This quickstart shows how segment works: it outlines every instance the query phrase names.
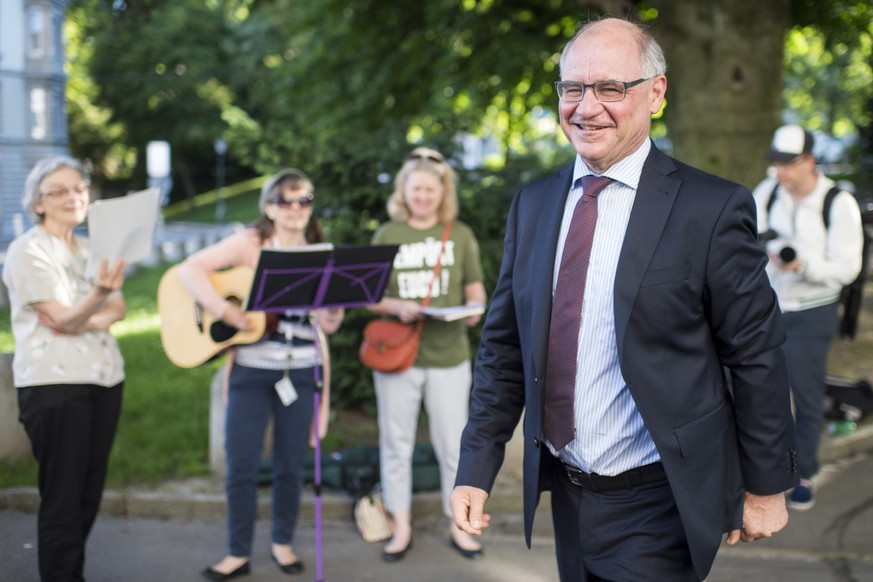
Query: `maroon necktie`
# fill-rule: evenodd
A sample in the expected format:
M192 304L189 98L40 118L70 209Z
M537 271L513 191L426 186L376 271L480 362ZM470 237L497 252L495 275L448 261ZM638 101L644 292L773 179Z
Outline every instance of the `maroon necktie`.
M564 245L558 277L552 305L545 385L544 418L544 433L555 449L560 450L575 437L574 410L574 399L577 359L583 297L597 217L597 195L613 180L606 177L590 175L582 177L583 195L576 205Z

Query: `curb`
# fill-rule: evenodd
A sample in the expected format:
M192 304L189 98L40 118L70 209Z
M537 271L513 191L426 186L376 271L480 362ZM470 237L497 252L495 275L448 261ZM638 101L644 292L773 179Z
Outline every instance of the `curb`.
M835 436L827 434L823 434L819 453L819 460L821 464L828 464L866 452L873 450L873 423L866 422L851 433L839 436Z
M160 491L106 490L103 496L100 511L101 515L128 519L141 518L187 521L223 521L226 516L226 501L223 492L195 493L181 491L169 492ZM0 511L16 511L28 513L37 513L39 505L39 493L36 487L0 488ZM354 499L347 494L330 491L321 494L321 515L325 521L338 522L353 521ZM435 492L418 492L413 495L412 513L416 522L432 521L444 517L440 493ZM492 512L506 514L521 514L522 500L520 486L504 487L494 490L489 500L489 507ZM307 488L302 495L299 520L313 522L318 499L311 488ZM270 519L271 495L269 488L259 490L257 519Z
M133 490L108 490L104 493L100 514L116 517L166 519L189 521L223 520L225 516L225 500L221 483L212 479L205 484L201 481L191 483L172 483L162 486L164 490L151 491ZM850 434L841 436L823 435L819 456L821 464L829 464L873 450L873 423L866 423ZM513 523L522 512L521 483L498 485L489 498L489 509L493 517L502 522ZM35 487L0 488L0 511L15 511L37 513L40 495ZM327 521L347 522L353 519L354 499L347 494L330 491L321 495L322 518ZM412 511L416 522L432 521L443 516L440 492L436 491L414 493ZM317 497L311 489L307 487L301 501L300 520L314 520ZM269 518L271 500L269 488L259 491L258 518Z

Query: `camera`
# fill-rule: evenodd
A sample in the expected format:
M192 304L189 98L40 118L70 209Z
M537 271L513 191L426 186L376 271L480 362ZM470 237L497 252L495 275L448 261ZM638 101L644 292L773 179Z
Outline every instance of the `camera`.
M780 259L783 263L790 263L796 259L797 255L796 251L793 247L789 246L785 246L779 251L779 255Z
M780 237L778 232L772 229L770 229L758 235L757 240L760 247L766 250L767 243ZM793 261L797 258L797 253L795 249L789 245L785 245L778 253L780 260L784 263L789 263Z

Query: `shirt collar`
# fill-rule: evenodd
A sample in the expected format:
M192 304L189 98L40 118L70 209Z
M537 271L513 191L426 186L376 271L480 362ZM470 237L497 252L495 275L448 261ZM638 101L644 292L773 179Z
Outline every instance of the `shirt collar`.
M638 186L643 166L651 150L651 139L646 139L640 146L629 155L614 164L601 175L610 178L636 190ZM581 187L581 177L588 175L596 175L585 163L577 152L574 168L572 184L574 188Z

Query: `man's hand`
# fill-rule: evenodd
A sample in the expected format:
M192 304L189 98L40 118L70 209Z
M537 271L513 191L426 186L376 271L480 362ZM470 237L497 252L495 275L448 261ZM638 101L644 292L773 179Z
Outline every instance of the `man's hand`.
M762 538L768 538L785 527L788 522L788 514L784 494L780 493L774 495L760 496L746 492L745 497L743 515L743 525L741 530L734 530L730 532L726 541L728 545L733 545L740 541L749 542Z
M468 534L481 535L483 530L489 526L490 515L483 513L485 501L488 497L488 493L481 489L468 486L456 486L450 496L450 505L455 523L457 527Z

